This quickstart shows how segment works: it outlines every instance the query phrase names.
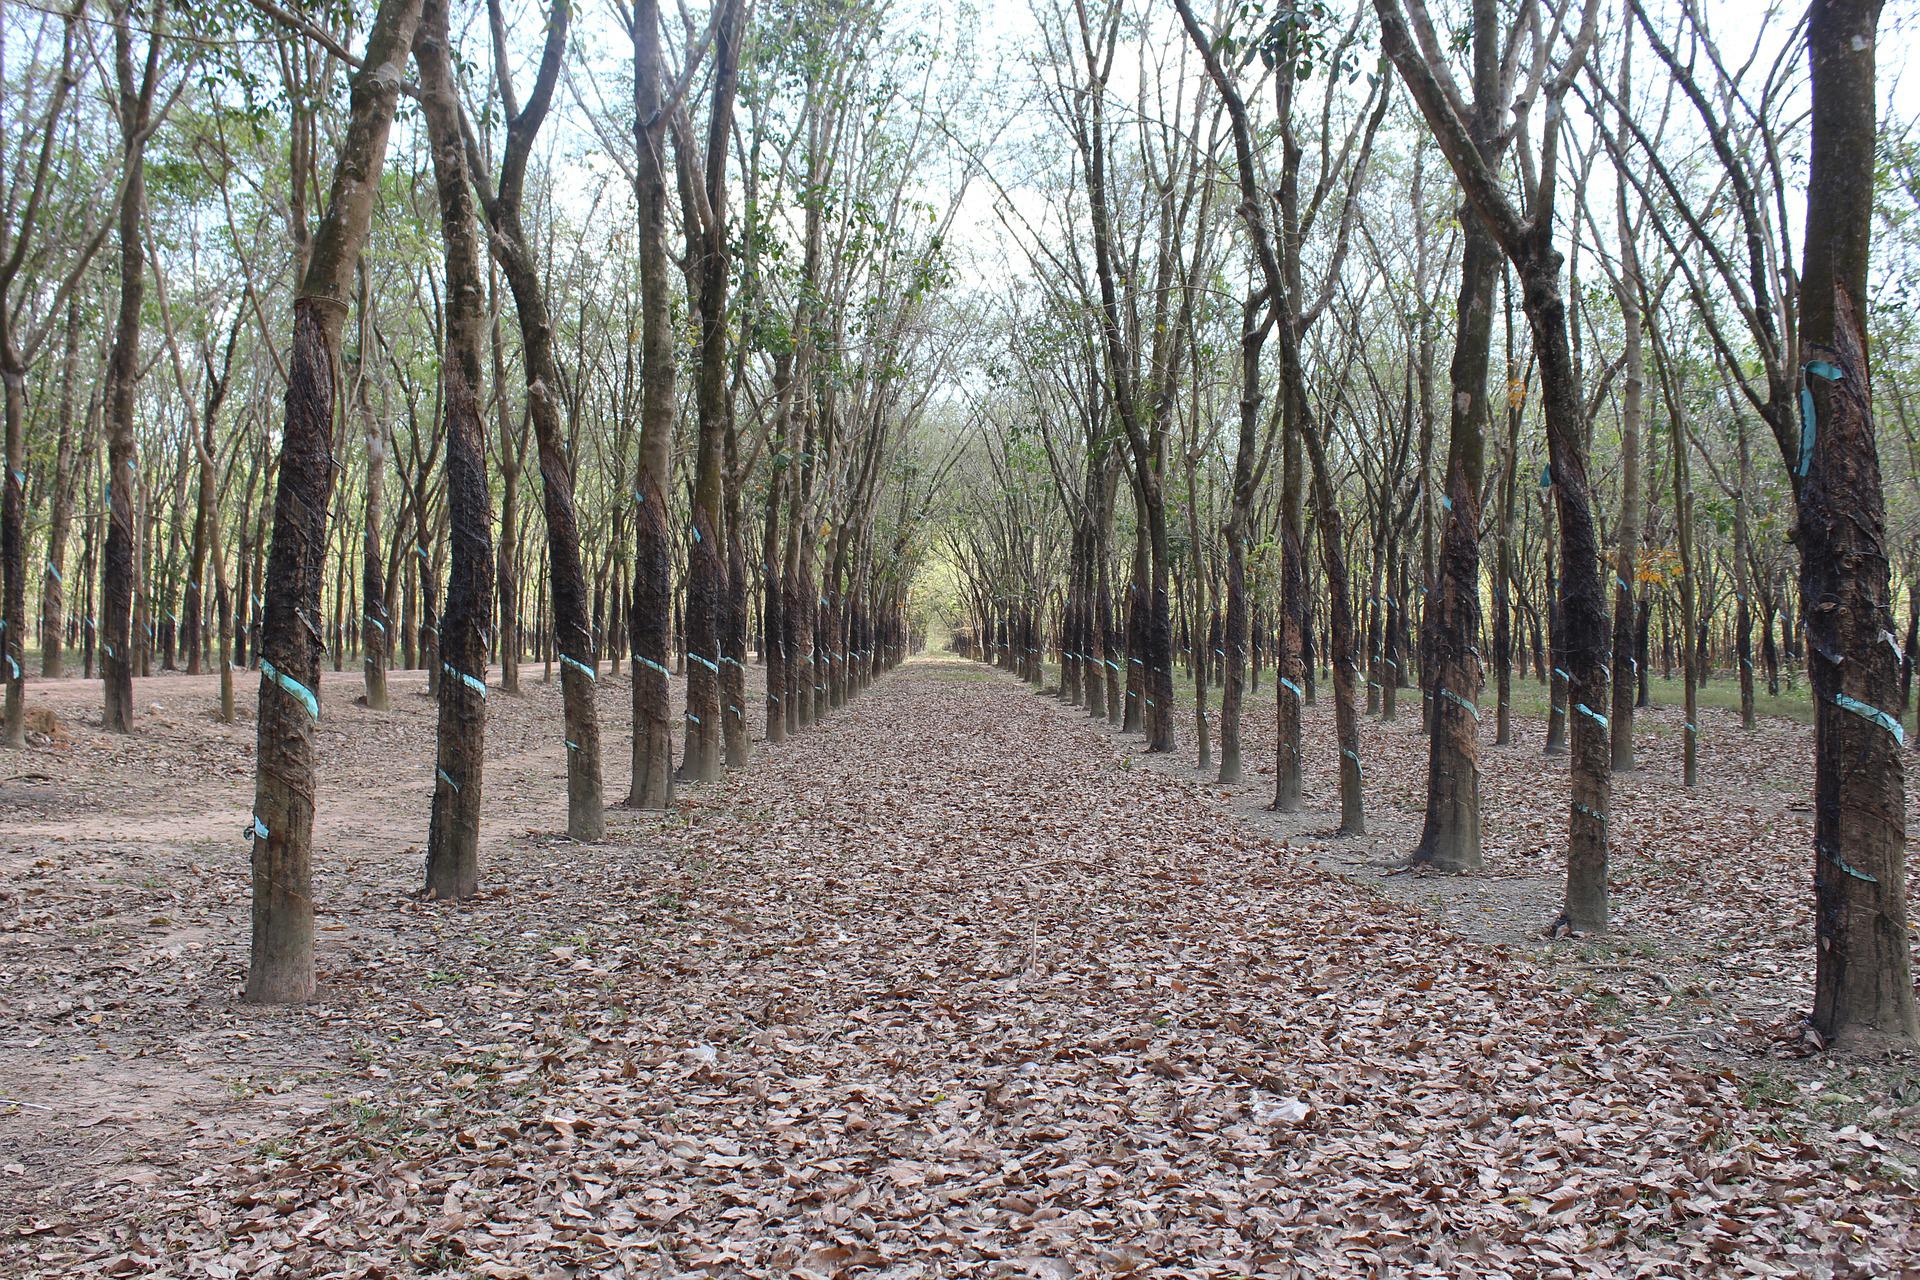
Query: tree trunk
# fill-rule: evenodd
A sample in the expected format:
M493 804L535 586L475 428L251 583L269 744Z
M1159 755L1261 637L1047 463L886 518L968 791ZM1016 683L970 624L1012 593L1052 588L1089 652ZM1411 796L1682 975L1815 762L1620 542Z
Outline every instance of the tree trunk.
M1300 428L1295 405L1283 400L1282 481L1281 510L1281 587L1276 686L1277 718L1274 810L1288 814L1299 810L1303 801L1302 715L1305 694L1302 658L1306 609L1304 578L1305 547L1301 511L1302 466Z
M1756 728L1752 625L1752 600L1749 497L1753 482L1750 453L1744 420L1738 420L1736 426L1739 473L1735 496L1734 545L1736 595L1736 663L1740 687L1742 728L1750 731ZM1920 599L1909 589L1910 615L1906 662L1910 663L1916 625L1920 621Z
M478 838L483 784L488 652L487 633L493 594L492 520L481 403L486 301L475 207L461 133L460 110L449 45L447 0L425 0L414 46L431 145L444 244L445 274L445 349L442 364L443 463L449 516L450 565L439 636L442 677L438 693L437 766L428 841L424 891L429 899L465 899L479 890Z
M780 510L785 486L791 483L792 460L789 454L793 357L790 352L781 352L774 359L773 390L776 406L769 480L763 519L762 566L762 650L765 656L766 694L764 732L767 743L784 742L787 728L786 698L791 696L780 535Z
M636 116L636 191L641 299L642 396L639 465L635 485L635 554L633 588L628 614L633 668L632 701L632 755L628 806L652 810L667 809L673 801L673 769L670 712L671 539L667 505L675 406L675 357L665 232L666 182L664 168L667 122L663 108L663 72L657 0L637 0L633 11L634 85Z
M1635 669L1633 621L1642 517L1640 462L1640 439L1644 377L1641 301L1642 285L1627 207L1627 183L1620 182L1618 196L1618 223L1622 252L1617 298L1621 309L1624 341L1624 380L1621 415L1621 497L1614 579L1612 666L1616 677L1612 690L1610 736L1612 767L1616 773L1635 769L1633 730L1635 690L1629 674ZM1620 103L1625 104L1628 98L1629 60L1622 56L1620 72Z
M1499 273L1499 249L1471 209L1462 209L1463 246L1456 343L1450 369L1451 417L1436 578L1427 600L1423 680L1429 694L1429 761L1426 807L1421 835L1410 862L1454 873L1482 866L1478 749L1482 667L1477 646L1480 623L1479 536L1494 286ZM1477 143L1484 151L1492 126L1495 32L1475 42L1476 62L1489 64L1478 85Z
M0 650L5 662L4 726L0 728L0 746L24 747L25 685L25 659L24 640L28 630L25 612L25 449L26 369L8 353L0 368L0 381L4 382L4 437L6 474L0 481L0 578L5 584L0 593Z
M46 563L42 591L42 677L51 679L63 676L66 627L64 577L76 485L92 468L96 401L90 398L80 432L75 433L73 421L80 315L77 302L70 302L63 364L59 438L56 455L54 490L49 506Z
M1341 519L1317 426L1308 425L1304 408L1300 415L1313 470L1318 510L1317 522L1328 591L1331 639L1330 663L1334 686L1336 734L1340 756L1339 769L1341 812L1340 835L1364 835L1364 809L1359 738L1358 684L1360 679L1346 565L1342 550ZM1296 383L1296 394L1304 394L1303 385Z
M151 100L134 85L128 11L123 7L114 13L116 74L118 78L123 171L119 206L116 215L120 254L119 311L107 366L106 429L108 444L108 522L102 572L101 644L104 703L103 727L110 732L131 733L133 726L133 636L135 549L134 509L137 468L135 420L142 307L145 293L145 267L142 228L145 203L145 160ZM7 637L8 660L14 660L17 637Z
M516 558L520 537L519 490L525 443L516 444L505 390L506 372L498 310L497 277L490 278L490 350L495 397L501 482L500 532L496 552L495 585L497 600L496 646L500 668L500 689L508 695L519 695L519 584L516 571ZM617 653L619 647L610 643L607 647Z
M686 745L680 773L689 781L708 782L718 779L722 765L721 627L729 583L724 504L725 438L731 426L727 381L728 254L725 189L739 51L739 0L726 0L728 9L716 28L716 63L707 143L704 205L687 209L690 252L695 255L700 338L696 407L698 423L687 574L687 668Z
M1875 171L1875 51L1880 0L1814 0L1807 25L1812 81L1812 126L1801 300L1801 432L1794 539L1799 547L1810 681L1815 705L1815 814L1816 978L1813 1026L1829 1043L1862 1047L1920 1039L1914 1000L1905 885L1905 798L1900 721L1888 712L1899 691L1882 484L1875 440L1865 313Z
M511 120L497 196L488 203L489 245L514 298L522 342L523 369L540 470L555 629L559 656L568 787L568 836L579 841L598 841L605 836L604 799L596 692L599 653L590 619L574 494L574 474L559 400L563 383L553 349L553 330L544 287L520 215L526 161L547 109L567 35L569 7L557 4L550 14L538 82L526 108ZM655 690L636 672L634 684L636 748L643 725L639 700ZM660 460L649 455L647 408L643 407L641 472ZM633 802L662 808L668 797L655 797L636 786ZM636 782L649 759L636 749L634 766ZM637 622L633 621L635 654L643 651ZM504 629L519 643L510 622L503 622ZM643 332L643 347L658 336ZM647 252L643 246L643 287ZM647 491L644 479L635 496ZM513 598L510 587L502 610Z
M364 397L361 406L367 461L365 487L362 570L363 620L363 673L366 701L370 710L387 711L390 705L387 683L387 668L391 652L390 618L385 607L386 593L382 539L387 446L385 436Z
M305 1001L314 991L311 855L315 789L314 730L318 718L319 642L310 622L319 607L331 485L340 337L350 284L368 226L395 102L422 0L383 0L370 28L365 66L352 79L348 126L341 145L327 212L321 220L295 305L263 638L257 736L257 779L252 826L252 940L246 999L266 1003Z

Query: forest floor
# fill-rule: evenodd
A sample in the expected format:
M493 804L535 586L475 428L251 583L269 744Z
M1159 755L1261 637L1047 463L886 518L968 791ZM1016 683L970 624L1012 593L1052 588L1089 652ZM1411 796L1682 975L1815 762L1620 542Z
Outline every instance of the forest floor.
M461 906L418 901L434 721L417 673L396 673L393 712L351 706L336 674L320 727L319 1000L296 1009L242 1003L253 726L212 721L213 680L169 675L139 682L140 732L129 740L100 732L97 683L34 683L31 699L62 717L59 739L0 761L0 1274L27 1276L1024 1276L1898 1274L1920 1262L1920 1063L1803 1057L1795 1020L1810 986L1805 727L1706 715L1701 788L1677 786L1674 713L1648 715L1642 768L1615 797L1614 931L1553 943L1538 934L1557 907L1565 764L1540 757L1538 722L1517 721L1522 746L1483 752L1488 871L1473 877L1389 875L1417 834L1426 756L1415 718L1365 725L1370 837L1335 840L1328 699L1310 713L1309 813L1271 815L1271 730L1249 731L1248 782L1230 790L992 669L930 658L886 676L847 708L662 816L613 808L604 844L566 842L557 690L526 668L524 696L489 700L482 897ZM627 737L627 682L601 680L607 742Z

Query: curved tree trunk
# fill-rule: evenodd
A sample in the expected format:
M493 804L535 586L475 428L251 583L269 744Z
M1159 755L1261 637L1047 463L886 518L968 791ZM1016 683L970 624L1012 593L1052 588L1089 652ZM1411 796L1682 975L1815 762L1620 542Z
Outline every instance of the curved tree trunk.
M486 308L476 211L463 145L449 41L447 0L425 0L414 45L431 144L445 253L445 351L442 366L442 423L450 547L448 589L440 624L441 680L438 693L437 769L429 829L425 885L428 898L464 899L479 889L478 841L484 764L488 654L487 629L493 598L492 519L481 408L483 348Z
M1491 347L1494 286L1499 266L1499 249L1472 210L1463 210L1464 242L1456 343L1450 373L1452 387L1450 437L1443 491L1439 499L1443 517L1436 580L1427 598L1423 682L1429 695L1429 759L1426 807L1422 833L1410 861L1445 871L1476 870L1482 862L1478 746L1482 666L1477 646L1481 619L1479 537L1484 459L1484 424L1488 411L1486 386ZM1491 111L1494 86L1485 83L1476 88L1483 111ZM1475 46L1476 61L1492 59L1492 38Z
M314 991L311 855L315 792L314 727L318 720L319 638L305 620L316 615L320 600L338 392L334 379L348 292L368 226L394 107L422 0L383 0L370 28L365 67L353 76L348 127L339 152L328 210L320 222L295 306L262 645L257 741L257 778L252 827L253 923L246 999L271 1003L307 1000Z

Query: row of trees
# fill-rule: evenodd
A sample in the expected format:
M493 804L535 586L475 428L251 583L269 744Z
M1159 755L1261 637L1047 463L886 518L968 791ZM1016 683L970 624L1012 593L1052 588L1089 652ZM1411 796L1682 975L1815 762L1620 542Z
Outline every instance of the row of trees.
M1430 749L1426 812L1411 862L1453 872L1480 866L1482 697L1491 670L1496 743L1510 742L1514 669L1530 663L1551 688L1546 749L1570 754L1564 929L1605 929L1612 774L1636 767L1635 714L1657 660L1684 673L1684 783L1697 781L1697 690L1717 666L1739 685L1743 724L1755 724L1755 688L1803 659L1815 705L1816 1032L1829 1039L1913 1039L1916 1024L1905 905L1902 733L1920 588L1920 475L1908 411L1916 201L1905 121L1879 126L1873 59L1879 7L1868 0L1816 0L1802 21L1723 32L1696 3L1660 10L1639 0L1478 0L1442 12L1396 1L1155 7L1066 0L1041 8L1036 90L1056 125L1047 204L1003 215L1032 276L998 315L993 394L942 523L972 621L962 644L1040 680L1042 653L1058 654L1062 696L1174 750L1176 664L1186 658L1200 766L1238 780L1248 696L1264 661L1275 669L1275 809L1301 808L1302 709L1322 665L1331 676L1343 832L1364 829L1364 716L1397 714L1398 690L1417 686ZM1869 348L1896 412L1876 426L1869 389ZM1904 627L1893 617L1895 565L1907 588Z
M948 76L968 73L924 26L872 3L715 4L698 22L648 2L590 14L571 4L384 0L374 11L254 4L177 10L164 0L79 1L69 8L1 8L0 294L8 472L0 529L9 742L21 741L33 639L40 677L60 677L70 648L103 683L106 727L137 731L131 680L160 666L221 672L221 717L234 717L233 669L259 670L250 1000L303 1001L314 991L312 869L322 667L359 659L364 704L385 710L391 666L423 666L440 717L424 889L447 899L477 891L488 693L516 692L530 651L561 684L570 835L588 841L605 834L601 682L626 670L633 707L629 806L667 808L677 786L748 765L753 735L779 741L837 707L907 649L906 595L943 465L934 395L954 361L949 236L968 178L940 142L949 119L932 106ZM766 666L764 703L746 693L754 648Z

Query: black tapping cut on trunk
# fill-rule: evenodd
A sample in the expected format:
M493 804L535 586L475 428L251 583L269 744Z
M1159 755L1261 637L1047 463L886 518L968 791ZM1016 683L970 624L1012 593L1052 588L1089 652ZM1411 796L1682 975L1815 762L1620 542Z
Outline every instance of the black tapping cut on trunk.
M1299 811L1303 801L1302 713L1305 697L1303 651L1305 603L1304 564L1305 551L1301 517L1302 458L1299 422L1291 406L1285 409L1282 446L1281 593L1277 659L1276 704L1276 753L1274 810L1285 814Z
M1799 548L1809 677L1815 702L1814 886L1817 948L1813 1027L1828 1043L1866 1048L1911 1044L1920 1034L1913 989L1905 878L1905 791L1898 703L1900 653L1895 637L1883 491L1873 423L1866 315L1876 142L1875 46L1880 0L1814 0L1808 23L1813 105L1800 338L1801 426L1794 539Z
M1358 691L1359 672L1347 570L1342 550L1341 518L1317 426L1306 426L1307 414L1303 407L1301 417L1313 472L1323 566L1327 577L1331 638L1331 666L1334 683L1336 735L1340 755L1339 768L1341 811L1340 835L1361 835L1365 833L1361 759L1359 754Z
M633 670L631 776L627 806L651 810L671 807L674 787L669 668L672 635L672 547L667 505L676 400L672 300L665 240L667 113L664 107L658 0L637 0L632 12L636 154L635 185L641 301L642 403L639 460L634 489L636 542L632 596L628 613Z
M1462 211L1465 229L1459 304L1459 328L1450 374L1453 390L1438 569L1425 620L1426 664L1422 679L1428 691L1429 761L1425 818L1410 862L1456 873L1482 866L1479 748L1480 695L1485 677L1477 645L1481 623L1479 537L1494 284L1499 268L1499 247L1470 211Z
M726 767L745 768L750 761L745 665L747 654L747 566L739 497L736 485L729 485L726 544L728 590L723 598L719 626L721 712Z
M633 671L634 748L629 806L646 809L665 809L671 805L674 791L669 656L671 649L670 622L671 549L665 495L647 474L635 505L636 555L632 602L628 613Z
M478 843L483 781L489 639L487 626L493 594L492 520L480 399L486 306L474 196L464 152L449 41L447 0L425 0L414 47L431 143L444 246L445 278L445 355L442 366L443 461L449 514L450 560L446 599L440 621L441 680L438 692L437 759L425 869L425 893L429 899L465 899L479 890Z
M568 836L579 841L599 841L605 834L602 746L596 695L600 649L589 612L586 573L582 559L569 440L561 402L562 377L554 351L554 335L541 264L533 252L521 218L525 176L532 147L548 111L567 44L571 6L556 2L550 12L537 78L524 108L509 121L497 192L485 200L491 250L513 296L521 335L528 410L536 440L551 586L554 636L559 660L568 787ZM517 636L503 619L503 643L518 646ZM637 710L642 680L636 671L634 696ZM642 723L636 714L636 739Z
M686 591L687 676L685 750L678 777L692 782L709 782L719 778L720 768L718 629L719 597L725 586L725 565L709 513L696 506L690 531Z
M763 587L762 632L765 661L766 692L764 714L764 731L767 742L777 744L785 741L787 726L785 699L789 691L789 670L783 576L780 570L779 508L785 464L777 464L769 489L763 532Z
M257 727L257 780L252 822L252 931L246 1000L262 1003L301 1002L313 996L312 830L316 792L314 735L319 713L320 632L317 620L323 583L327 515L334 476L333 437L339 389L335 382L347 295L370 220L393 110L421 7L420 0L384 0L370 27L365 65L352 78L349 121L336 164L328 210L316 230L304 278L294 303L283 431L258 654L261 673Z
M361 410L365 427L367 466L364 512L362 580L362 646L365 695L369 709L383 712L391 708L386 677L392 646L389 617L386 607L386 584L381 533L384 522L386 441L369 408L363 401Z
M1591 500L1584 412L1560 278L1562 257L1554 245L1554 207L1564 100L1594 38L1598 6L1588 6L1567 57L1544 86L1539 158L1526 180L1526 209L1517 211L1476 140L1471 124L1458 113L1415 43L1395 0L1374 0L1384 48L1422 112L1474 210L1518 273L1540 380L1560 538L1561 647L1570 710L1571 786L1565 908L1555 925L1586 933L1607 928L1607 832L1611 791L1609 621ZM1491 0L1476 0L1476 30L1485 32L1495 14Z

